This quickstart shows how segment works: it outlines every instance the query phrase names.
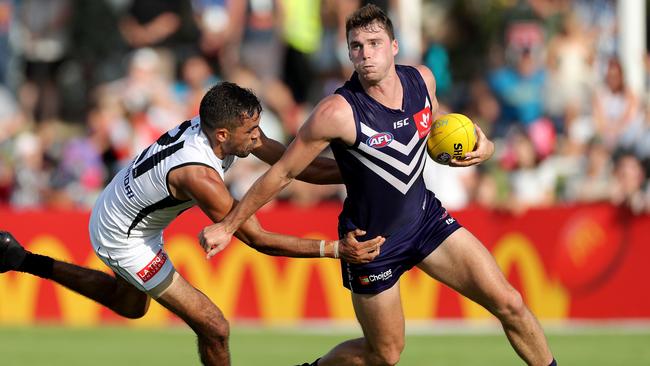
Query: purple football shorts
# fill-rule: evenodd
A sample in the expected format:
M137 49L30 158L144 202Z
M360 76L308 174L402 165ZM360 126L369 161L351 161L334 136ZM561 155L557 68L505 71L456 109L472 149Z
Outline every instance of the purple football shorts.
M382 245L380 255L371 262L364 264L351 264L341 261L343 285L354 293L365 294L376 294L390 288L397 282L401 275L422 261L431 253L448 237L455 231L462 227L446 210L434 195L430 194L428 198L427 207L429 207L417 221L386 237L386 242ZM339 236L343 237L346 233L356 228L349 220L339 220Z

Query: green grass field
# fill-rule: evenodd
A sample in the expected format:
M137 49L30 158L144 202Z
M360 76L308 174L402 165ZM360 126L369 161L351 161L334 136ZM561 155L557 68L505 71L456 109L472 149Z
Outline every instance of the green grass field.
M0 366L46 365L51 366L92 365L96 366L135 365L199 365L194 336L187 328L151 329L116 327L86 328L42 327L15 328L0 327ZM230 342L234 365L292 365L313 360L338 342L353 336L353 332L327 331L314 332L279 329L249 328L235 328ZM549 341L561 365L581 366L650 365L650 329L629 331L613 329L581 330L577 332L549 332ZM438 365L443 366L497 365L502 366L523 364L510 348L504 336L497 334L460 334L454 332L449 334L411 334L407 336L407 347L399 365L408 366Z

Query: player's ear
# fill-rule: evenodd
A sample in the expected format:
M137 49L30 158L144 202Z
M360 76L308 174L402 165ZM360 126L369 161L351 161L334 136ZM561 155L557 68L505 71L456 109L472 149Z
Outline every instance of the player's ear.
M217 141L221 143L225 142L228 138L230 133L227 128L218 128L213 132L216 140Z
M393 56L395 56L397 55L399 51L399 47L397 39L393 39L391 43L392 48L393 52Z

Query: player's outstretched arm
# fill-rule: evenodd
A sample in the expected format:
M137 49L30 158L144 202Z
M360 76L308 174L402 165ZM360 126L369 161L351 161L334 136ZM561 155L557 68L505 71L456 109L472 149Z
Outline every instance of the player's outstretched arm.
M379 249L385 239L381 236L362 242L357 242L356 236L366 235L361 229L347 234L344 239L335 241L325 241L322 246L320 240L306 239L269 232L262 229L256 218L252 215L236 233L237 237L245 243L263 253L279 256L300 257L323 257L340 258L351 263L367 263L374 259L379 253ZM200 165L190 165L173 170L169 176L170 193L179 200L195 199L202 210L214 222L218 222L229 212L236 202L230 195L219 175L213 169ZM202 247L210 258L225 248L229 242L221 246L214 246L200 239Z
M234 232L255 212L274 197L308 166L328 144L331 140L339 138L347 142L354 141L356 134L351 108L341 96L332 95L321 102L298 132L297 136L277 163L272 166L263 176L259 178L246 194L240 203L226 216L222 222L206 227L201 233L201 241L206 243L211 247L222 247L229 243Z
M340 258L351 263L366 263L374 259L379 253L379 249L385 239L381 236L362 242L357 242L356 236L365 235L360 229L350 233L341 241L325 241L321 249L321 241L274 233L263 230L253 215L237 232L237 237L245 243L259 251L271 255L295 257L325 257ZM232 208L237 203L229 193L223 181L216 171L203 165L188 165L171 171L168 182L172 196L180 200L194 199L206 215L214 222L219 222ZM212 245L200 238L200 242L209 258L221 251L231 242L229 241L219 246Z
M317 184L338 184L343 183L341 175L335 160L323 157L317 157L295 178L308 183ZM279 160L286 150L286 146L275 140L268 137L261 131L261 145L252 151L255 156L270 165L274 164Z
M234 235L251 247L260 252L268 255L277 256L308 258L324 257L339 258L349 263L367 263L373 260L380 252L381 245L385 242L385 238L379 236L359 243L355 237L365 235L365 231L357 229L346 234L343 239L330 241L309 239L305 239L266 231L261 228L254 215L250 217L239 229ZM213 255L207 244L205 248L209 258Z

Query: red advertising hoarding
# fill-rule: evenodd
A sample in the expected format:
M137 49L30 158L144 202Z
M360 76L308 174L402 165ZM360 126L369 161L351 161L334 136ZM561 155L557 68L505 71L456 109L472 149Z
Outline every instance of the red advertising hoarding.
M632 216L628 211L607 205L535 209L517 217L474 208L454 213L455 217L484 243L514 286L519 289L530 308L542 319L650 319L650 246L646 243L650 233L650 216ZM342 287L339 263L332 259L298 259L271 257L257 252L236 240L209 262L195 239L198 233L209 222L199 210L192 209L179 217L164 234L170 259L183 276L213 299L230 319L289 324L312 319L323 319L348 322L354 318L348 292ZM0 324L28 324L39 321L53 321L69 325L88 325L125 321L93 302L47 281L25 274L7 273L0 276ZM0 229L12 231L28 249L81 265L107 271L92 251L87 236L88 212L19 211L0 208ZM415 269L401 278L401 290L407 319L420 320L454 319L479 320L491 317L486 311ZM311 238L334 238L340 205L333 203L306 208L280 204L260 212L258 216L264 227L269 230ZM148 314L135 324L157 325L176 320L162 307L153 304Z

